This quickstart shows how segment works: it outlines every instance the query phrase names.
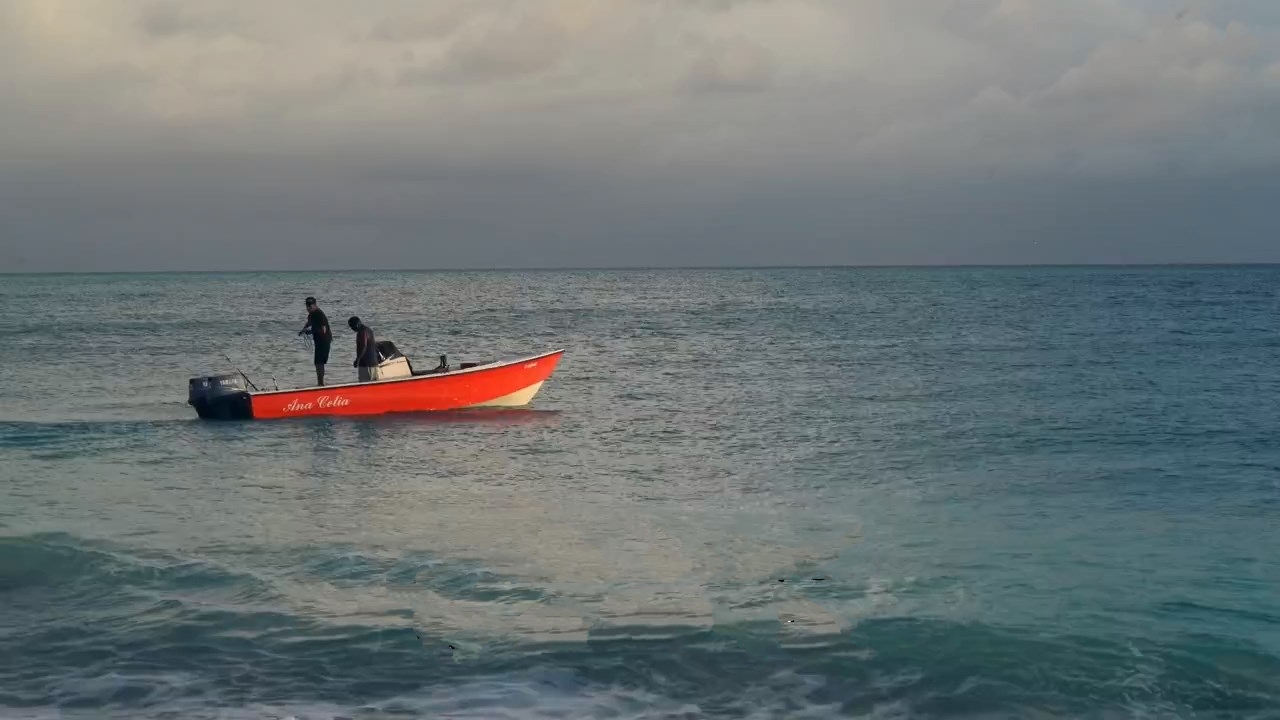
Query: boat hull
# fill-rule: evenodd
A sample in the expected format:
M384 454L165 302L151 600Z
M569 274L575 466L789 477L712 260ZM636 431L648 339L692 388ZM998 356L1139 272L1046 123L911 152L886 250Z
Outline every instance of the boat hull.
M521 407L529 404L556 368L563 354L563 349L549 353L455 370L383 380L288 390L246 392L236 403L238 417L215 416L210 412L208 419L275 419L318 416L360 416L439 411L487 407ZM196 407L201 417L207 416Z

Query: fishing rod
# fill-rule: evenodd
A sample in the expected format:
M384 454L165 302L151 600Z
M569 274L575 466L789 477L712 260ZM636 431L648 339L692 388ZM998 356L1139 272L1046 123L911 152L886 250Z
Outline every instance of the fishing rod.
M226 353L222 353L223 356L231 365L246 381L255 391L259 391L259 388L249 379L245 373L238 368L232 360L228 357Z

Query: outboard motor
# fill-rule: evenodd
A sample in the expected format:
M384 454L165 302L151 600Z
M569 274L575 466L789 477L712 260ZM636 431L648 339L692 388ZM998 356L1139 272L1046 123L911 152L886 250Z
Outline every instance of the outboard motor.
M252 419L250 396L244 380L240 375L232 374L191 378L189 382L189 395L188 404L194 407L200 419L227 420Z

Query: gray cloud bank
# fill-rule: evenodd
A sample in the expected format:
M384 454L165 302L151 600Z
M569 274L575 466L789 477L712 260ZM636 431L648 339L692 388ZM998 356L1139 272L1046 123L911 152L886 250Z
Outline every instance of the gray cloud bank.
M1280 188L1280 3L1262 0L1175 3L1135 0L644 0L411 0L187 3L90 0L8 0L0 12L0 270L69 270L664 265L1280 261L1274 196Z

